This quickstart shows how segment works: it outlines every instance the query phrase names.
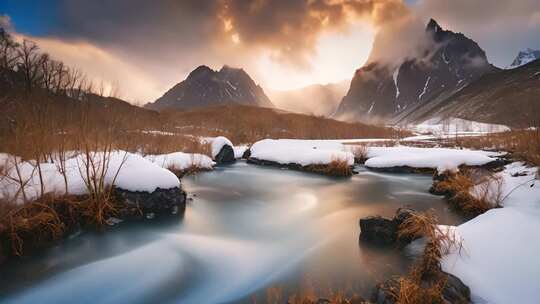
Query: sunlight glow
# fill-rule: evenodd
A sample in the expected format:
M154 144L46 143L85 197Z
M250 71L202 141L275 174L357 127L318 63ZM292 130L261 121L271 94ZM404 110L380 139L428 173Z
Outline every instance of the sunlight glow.
M310 59L308 68L302 69L292 67L284 63L277 62L270 52L265 53L256 64L258 80L268 88L280 90L286 90L293 89L317 83L326 84L352 78L356 69L360 68L367 60L372 47L374 35L374 31L368 24L359 22L352 25L344 32L330 31L322 34L317 44L314 56Z

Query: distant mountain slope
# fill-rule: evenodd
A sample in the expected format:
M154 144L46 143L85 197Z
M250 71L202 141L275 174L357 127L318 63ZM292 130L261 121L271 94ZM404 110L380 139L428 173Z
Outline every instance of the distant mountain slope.
M297 89L284 91L272 90L266 90L274 105L278 108L293 112L321 116L331 116L336 110L341 100L346 93L350 83L350 80L344 80L344 81L322 85L323 84L316 84Z
M518 54L512 63L509 67L510 68L514 68L519 67L535 60L540 59L540 50L536 50L528 48L527 50L521 51Z
M418 122L434 117L446 118L453 117L482 122L503 124L514 127L521 127L538 126L540 122L540 60L536 60L518 68L487 74L449 98L439 107L425 111L421 109L416 113L422 113L413 119Z
M186 109L219 105L236 104L266 107L273 107L273 105L260 86L258 86L244 70L225 66L220 71L215 71L206 66L200 66L192 71L186 79L173 87L153 103L149 103L144 107L152 109L159 110L167 108L175 108Z
M336 118L369 120L376 119L389 120L421 104L437 103L450 96L481 76L498 70L488 62L484 51L472 40L462 34L442 29L436 21L431 19L425 30L426 38L432 42L431 47L426 49L414 58L407 59L396 67L389 66L379 62L370 62L356 72L347 95L343 99L336 113Z

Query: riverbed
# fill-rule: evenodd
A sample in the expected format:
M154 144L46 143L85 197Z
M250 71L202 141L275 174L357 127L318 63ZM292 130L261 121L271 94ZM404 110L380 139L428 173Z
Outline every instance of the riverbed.
M263 302L270 297L284 299L297 295L327 297L336 292L367 297L376 283L407 271L412 258L400 250L374 248L359 242L359 218L371 215L392 216L397 208L407 206L421 211L432 209L441 224L458 225L466 220L450 210L442 198L427 193L432 181L431 175L375 173L359 165L353 178L335 178L277 168L263 167L238 162L232 165L218 167L213 171L182 178L182 186L190 197L184 217L140 223L122 223L104 232L83 232L73 236L41 254L28 258L10 261L0 269L0 303L244 303Z

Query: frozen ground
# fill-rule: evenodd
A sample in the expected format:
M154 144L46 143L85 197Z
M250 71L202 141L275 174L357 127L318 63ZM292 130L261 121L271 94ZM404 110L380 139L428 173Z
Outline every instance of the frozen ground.
M540 221L540 180L535 178L537 168L530 168L521 163L514 163L507 166L505 170L498 174L502 180L501 193L503 208L493 209L453 229L457 237L462 240L463 249L459 251L454 251L443 259L443 269L459 277L471 288L474 300L479 303L538 303L538 293L540 289ZM493 193L497 192L498 184L492 182Z

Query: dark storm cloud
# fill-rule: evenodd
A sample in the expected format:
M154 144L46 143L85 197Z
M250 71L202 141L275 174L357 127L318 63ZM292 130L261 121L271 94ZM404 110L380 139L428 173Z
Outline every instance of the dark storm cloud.
M306 64L306 60L312 53L320 32L326 29L338 29L348 24L354 19L365 18L376 23L382 23L387 19L403 14L405 7L400 0L255 0L251 1L233 0L220 0L216 1L202 0L181 1L163 0L158 1L128 0L111 1L101 0L95 1L65 0L61 5L63 20L52 32L61 38L83 38L100 44L113 45L130 48L130 53L144 56L151 50L162 59L174 59L184 55L191 59L197 59L197 54L208 56L217 51L222 44L230 44L233 37L243 45L243 50L251 50L264 49L273 51L274 58L299 65Z

